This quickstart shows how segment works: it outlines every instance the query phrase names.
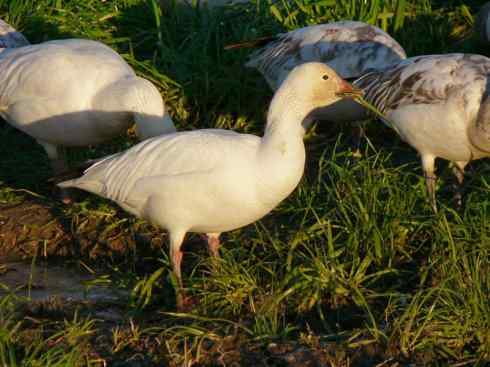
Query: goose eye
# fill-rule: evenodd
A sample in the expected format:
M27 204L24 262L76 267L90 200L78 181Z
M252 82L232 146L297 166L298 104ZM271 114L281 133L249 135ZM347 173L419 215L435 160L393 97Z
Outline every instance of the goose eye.
M328 80L329 78L329 76L325 74L325 75L322 76L323 81L324 80Z

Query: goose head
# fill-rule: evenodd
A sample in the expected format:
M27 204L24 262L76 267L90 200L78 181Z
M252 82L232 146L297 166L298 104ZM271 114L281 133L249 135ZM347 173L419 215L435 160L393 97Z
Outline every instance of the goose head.
M136 127L136 133L139 139L143 140L160 135L172 133L176 131L173 121L169 115L160 93L156 87L152 83L145 79L136 77L131 80L133 86L127 90L131 90L130 97L131 100L125 101L130 105L130 110L133 114Z
M269 111L270 117L287 110L294 113L297 119L301 120L304 127L307 127L312 120L321 112L321 109L335 103L344 98L354 98L363 94L361 90L354 87L345 81L331 68L323 63L313 62L309 62L295 67L289 74L276 93Z

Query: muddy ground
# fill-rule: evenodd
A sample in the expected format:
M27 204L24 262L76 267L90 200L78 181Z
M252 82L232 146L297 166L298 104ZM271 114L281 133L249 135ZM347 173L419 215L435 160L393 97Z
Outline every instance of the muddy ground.
M17 259L31 258L35 256L42 258L77 256L94 259L101 257L109 257L126 256L128 249L133 249L138 241L138 251L143 251L147 247L153 248L162 246L165 234L145 224L139 227L145 227L143 231L136 234L131 231L129 223L134 220L116 208L114 213L102 213L98 216L87 216L82 213L76 213L72 216L65 213L66 208L63 204L40 198L26 196L22 199L12 204L0 204L0 258L5 257Z
M115 293L113 289L90 290L96 297L83 297L82 284L90 278L74 259L80 259L97 272L104 269L107 263L124 262L128 254L134 255L138 245L136 262L149 254L156 256L156 250L165 243L165 234L143 222L137 224L138 234L134 233L135 220L115 208L116 213L86 216L82 213L66 213L66 207L50 199L27 194L12 204L0 204L0 281L18 290L17 294L31 297L19 302L15 313L17 321L22 321L21 340L28 345L43 329L47 336L60 330L60 326L45 327L41 325L62 325L67 320L80 319L94 320L92 326L96 331L81 339L81 349L86 357L101 366L179 366L183 365L204 366L292 366L296 367L345 366L371 366L379 364L386 366L401 366L406 364L398 357L393 359L394 353L372 344L351 349L341 342L321 340L304 334L298 341L249 341L239 332L228 335L217 333L201 339L197 351L195 341L171 339L164 347L166 336L165 327L170 327L167 307L138 313L127 309L130 298L130 291ZM45 278L35 275L36 280L27 287L31 263L34 257ZM157 329L135 337L135 331ZM114 334L116 330L123 343L116 343ZM70 278L69 282L63 279L61 273ZM62 338L57 343L70 343ZM425 356L418 356L422 365Z

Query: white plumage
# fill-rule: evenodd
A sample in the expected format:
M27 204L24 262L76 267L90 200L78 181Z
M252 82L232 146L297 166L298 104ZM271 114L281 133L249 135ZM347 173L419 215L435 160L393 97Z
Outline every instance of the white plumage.
M64 160L57 147L76 146L85 146L102 143L122 133L135 121L138 134L142 139L176 131L165 107L161 95L155 86L147 80L136 76L131 67L114 51L106 45L94 41L78 39L67 39L8 49L0 53L0 114L8 123L36 139L45 149L52 162L55 173L64 170Z
M421 157L432 207L436 210L434 187L434 160L439 157L453 162L458 169L454 172L462 184L464 167L472 160L490 157L490 77L490 59L484 56L467 54L449 54L421 56L407 59L382 71L368 73L356 81L355 85L365 90L365 98L376 106L394 125L401 138L417 150Z
M81 178L61 183L61 187L77 187L113 200L126 210L139 217L145 218L169 232L171 257L174 270L181 288L180 264L182 257L180 246L187 231L208 233L210 253L217 255L218 237L221 232L235 229L256 221L268 213L292 192L302 177L305 161L305 151L303 141L305 129L317 109L340 99L339 93L352 91L352 87L339 78L329 67L319 63L307 63L294 70L274 96L269 109L266 129L263 137L215 129L181 132L147 140L122 153L111 156L89 168ZM178 290L178 308L183 307L182 290Z

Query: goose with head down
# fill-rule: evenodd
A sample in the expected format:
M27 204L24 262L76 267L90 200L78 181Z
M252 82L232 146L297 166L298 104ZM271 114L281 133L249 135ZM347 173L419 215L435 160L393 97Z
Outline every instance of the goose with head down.
M436 158L442 158L454 162L454 172L461 187L465 167L470 161L490 156L490 59L484 56L468 54L448 54L421 56L407 59L382 71L369 72L353 83L365 91L365 98L382 112L397 131L401 138L415 148L420 155L430 201L435 212L437 209L435 195L435 178L434 167ZM457 199L461 201L459 192Z
M120 55L104 44L95 41L79 39L68 39L45 42L40 44L8 49L0 53L0 114L8 123L36 139L44 148L52 162L54 173L58 174L66 170L64 158L60 147L95 145L111 139L127 130L135 121L138 137L144 139L162 134L174 132L175 128L157 88L149 81L139 77Z
M140 143L125 152L108 157L89 168L82 177L61 183L60 187L76 187L110 199L132 214L145 219L168 231L170 240L170 251L173 270L178 281L177 306L182 310L184 302L180 265L182 258L181 244L187 232L207 233L210 253L215 256L218 252L219 234L250 224L266 215L293 191L302 177L305 163L305 150L303 140L305 131L318 109L358 92L342 79L329 67L320 63L307 63L294 69L274 95L267 116L267 123L263 137L218 129L209 129L181 132L154 138Z

